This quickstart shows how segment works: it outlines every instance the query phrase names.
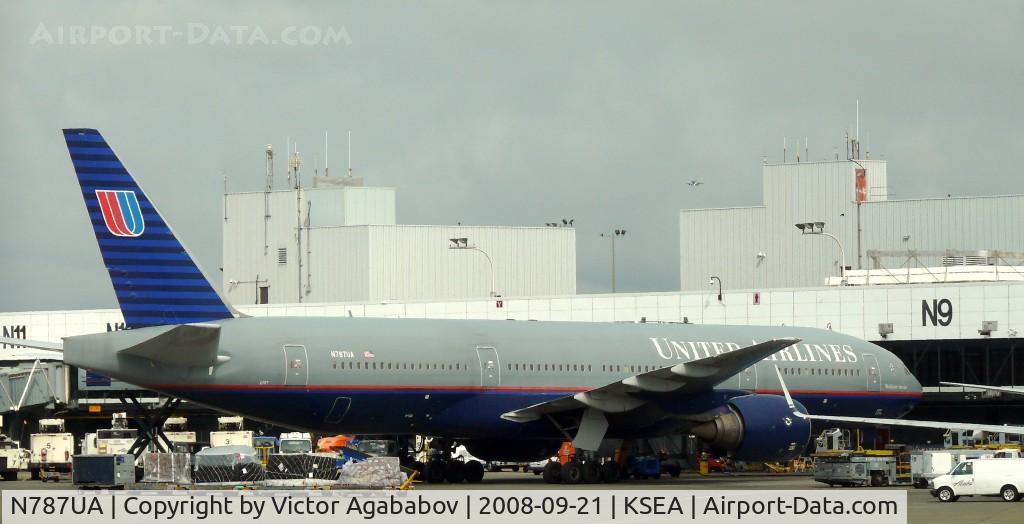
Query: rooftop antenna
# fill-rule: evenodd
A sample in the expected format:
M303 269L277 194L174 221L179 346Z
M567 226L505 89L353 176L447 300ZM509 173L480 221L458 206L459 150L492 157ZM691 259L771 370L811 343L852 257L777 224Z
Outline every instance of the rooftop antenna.
M805 156L804 154L805 161L809 161L808 142L808 137L805 136Z
M290 159L289 160L290 175L289 180L290 184L294 181L293 189L297 189L300 187L299 174L299 169L301 165L301 158L297 146L297 142L294 145L294 150Z
M293 185L292 178L291 164L292 152L291 146L290 137L286 137L286 155L285 159L286 163L286 171L288 174L288 185L289 189Z
M348 132L348 169L347 171L348 177L352 177L353 172L352 167L352 159L351 138L352 134L350 129Z
M786 138L784 135L783 144L783 163L786 163L787 151L787 145Z
M270 216L270 193L273 189L273 153L272 144L266 145L266 179L264 197L264 255L268 254L269 244L268 231Z
M266 172L265 191L269 192L273 190L273 161L274 157L272 145L267 143L266 150Z
M859 142L859 99L857 99L856 102L856 130L855 137L858 142Z
M328 157L328 132L329 131L325 130L325 142L324 140L325 148L325 155L324 176L327 177L329 176Z
M866 159L870 159L870 131L866 132Z

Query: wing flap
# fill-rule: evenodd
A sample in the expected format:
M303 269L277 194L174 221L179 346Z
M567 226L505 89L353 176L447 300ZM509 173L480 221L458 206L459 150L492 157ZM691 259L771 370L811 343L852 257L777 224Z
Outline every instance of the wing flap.
M674 395L683 396L710 389L748 367L781 350L799 342L799 338L781 338L760 343L692 362L667 366L629 377L598 388L502 414L502 419L518 422L534 421L545 415L588 407L609 413L618 413L633 410L649 401L635 394L656 395Z

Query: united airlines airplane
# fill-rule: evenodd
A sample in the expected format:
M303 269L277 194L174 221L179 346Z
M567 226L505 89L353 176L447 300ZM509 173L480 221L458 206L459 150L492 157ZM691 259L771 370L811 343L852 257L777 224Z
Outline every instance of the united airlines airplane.
M528 461L551 456L564 440L573 440L580 457L561 469L552 465L544 475L548 481L613 481L619 477L615 462L600 460L598 450L612 441L691 433L741 461L781 461L801 455L810 437L810 420L898 421L921 397L920 385L898 358L881 347L847 335L812 328L702 325L298 317L247 318L235 312L216 292L156 208L99 133L92 129L65 129L64 135L100 250L129 330L70 337L60 344L16 340L17 344L63 352L67 363L215 409L290 428L329 434L429 435L447 451L459 442L480 459ZM428 465L428 480L478 481L484 476L481 463L456 460L446 451ZM793 400L781 394L786 380Z

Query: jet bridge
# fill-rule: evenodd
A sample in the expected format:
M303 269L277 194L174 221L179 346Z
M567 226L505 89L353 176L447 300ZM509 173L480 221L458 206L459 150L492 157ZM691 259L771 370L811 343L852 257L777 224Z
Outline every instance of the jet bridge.
M14 367L0 368L0 412L17 411L26 408L47 408L52 409L68 403L69 386L68 373L68 366L61 362L35 360L34 362L23 362Z

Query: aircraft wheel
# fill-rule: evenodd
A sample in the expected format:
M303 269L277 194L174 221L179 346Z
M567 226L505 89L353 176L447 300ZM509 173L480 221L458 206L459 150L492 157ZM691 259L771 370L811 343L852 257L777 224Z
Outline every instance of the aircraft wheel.
M447 461L444 472L445 478L449 483L457 484L463 482L466 478L466 468L463 462L457 460Z
M584 483L591 484L601 483L602 479L601 465L593 461L587 461L582 464L582 478Z
M578 460L573 460L562 466L561 475L562 483L567 484L579 484L583 479L582 463Z
M1020 495L1015 487L1011 485L1006 485L1001 489L1000 494L1003 501L1010 502L1016 502L1020 497Z
M424 474L425 480L429 483L439 483L444 482L445 476L445 462L440 460L433 460L425 465Z
M551 484L557 484L561 482L561 474L562 466L556 461L549 461L545 466L542 473L545 482Z
M621 477L621 472L619 466L616 462L607 462L602 467L602 480L606 483L618 483Z
M676 478L680 477L681 473L681 467L677 465L671 465L666 468L668 473L672 478Z
M465 463L465 478L468 483L478 483L485 477L485 471L483 466L479 461L471 460Z
M881 472L875 471L870 474L870 485L873 487L879 487L883 485L883 476Z

